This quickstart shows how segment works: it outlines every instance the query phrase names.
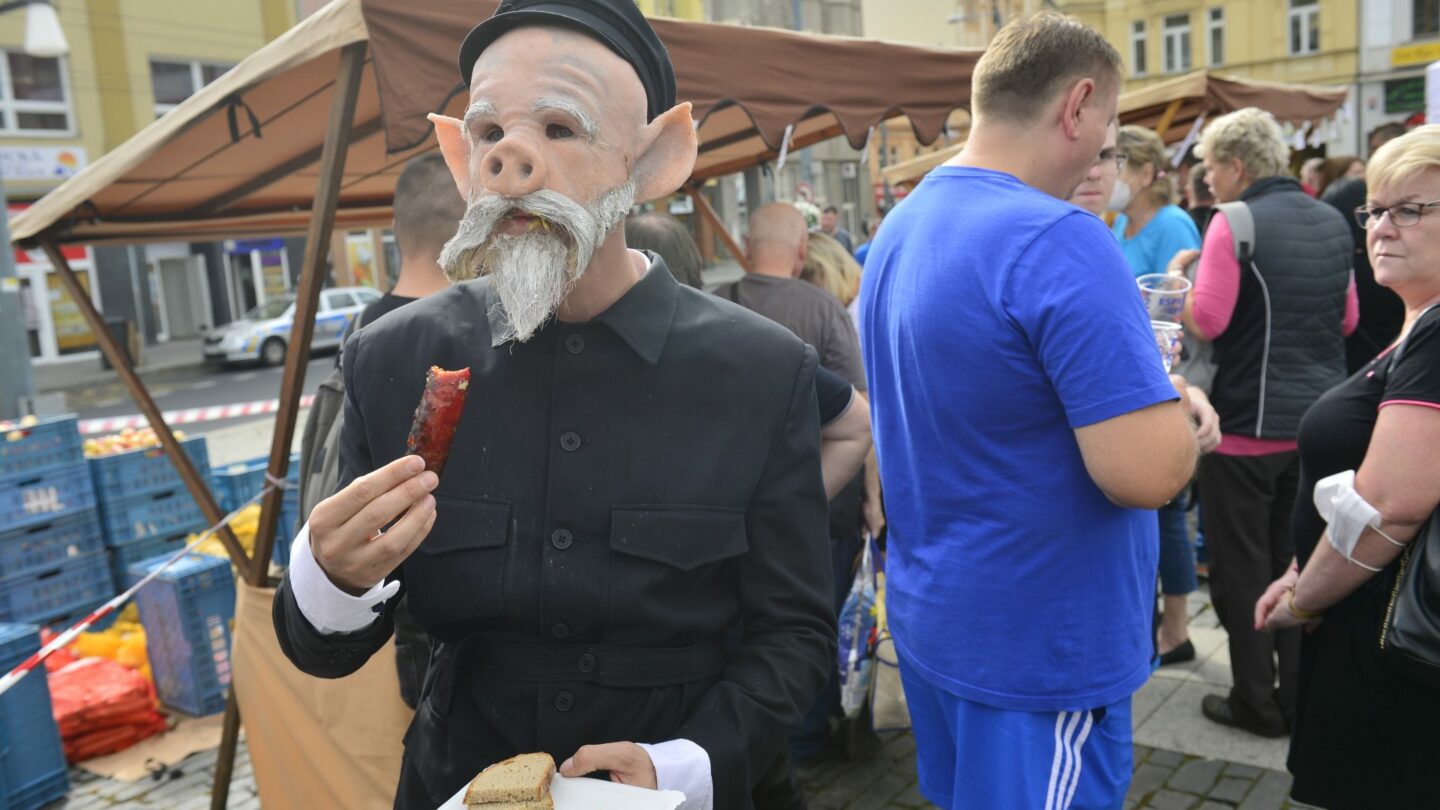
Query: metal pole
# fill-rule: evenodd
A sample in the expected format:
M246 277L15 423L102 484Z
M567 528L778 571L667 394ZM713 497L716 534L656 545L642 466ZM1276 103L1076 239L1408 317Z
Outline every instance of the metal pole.
M0 419L15 419L22 415L21 401L34 395L34 383L21 282L17 274L8 226L8 206L2 178L0 178L0 237L4 244L3 254L0 258Z

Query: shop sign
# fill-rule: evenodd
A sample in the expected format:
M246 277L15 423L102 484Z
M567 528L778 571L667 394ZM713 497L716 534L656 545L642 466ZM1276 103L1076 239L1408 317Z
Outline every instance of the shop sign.
M1392 51L1391 63L1393 67L1422 64L1440 60L1440 42L1426 42L1396 47Z
M86 150L82 147L28 147L0 147L0 173L6 181L26 181L63 180L73 175L86 165Z
M1402 79L1391 80L1384 83L1384 110L1386 114L1395 114L1419 112L1426 109L1425 77L1411 77Z

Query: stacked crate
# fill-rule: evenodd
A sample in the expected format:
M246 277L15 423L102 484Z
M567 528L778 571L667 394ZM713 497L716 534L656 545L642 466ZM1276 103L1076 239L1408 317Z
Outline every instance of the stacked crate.
M0 621L43 623L93 609L114 594L114 583L107 566L99 516L90 475L86 467L75 417L58 417L23 427L12 424L0 425L0 535Z
M229 560L191 552L137 593L136 600L147 639L147 650L158 694L163 704L198 717L224 710L226 691L231 681L230 644L236 592ZM137 581L165 563L168 557L158 557L131 565L128 571L130 583Z
M65 796L69 789L68 772L57 725L53 716L50 694L44 668L40 667L22 679L0 698L0 810L35 810ZM5 673L37 651L40 645L37 626L24 624L0 624L0 673Z
M229 513L249 501L263 489L268 471L268 458L258 458L217 469L211 475L212 489L223 512ZM289 487L284 492L271 558L277 565L288 565L290 548L299 527L299 455L292 454L288 467L287 483Z
M186 545L188 536L207 528L203 513L187 489L163 447L153 446L90 459L89 464L99 502L105 541L110 557L110 570L117 588L124 589L130 564L159 555L173 553ZM209 476L208 453L204 437L192 437L179 443L202 478Z

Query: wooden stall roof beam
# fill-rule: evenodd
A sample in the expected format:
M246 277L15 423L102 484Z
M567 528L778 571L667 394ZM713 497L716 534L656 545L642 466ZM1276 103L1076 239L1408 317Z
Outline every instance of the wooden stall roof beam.
M296 425L305 369L308 362L320 292L324 284L324 265L330 248L334 221L363 70L366 44L361 42L345 46L341 53L334 96L327 126L319 168L319 181L307 236L292 329L286 359L268 469L272 480L285 480ZM274 488L264 498L253 560L248 579L253 586L264 587L284 493Z
M290 343L288 348L268 468L271 480L285 480L294 433L320 291L324 284L323 265L328 252L338 202L346 151L353 133L353 121L363 71L366 43L359 42L346 45L341 52L334 95L322 149L318 187L308 231ZM225 810L240 730L239 707L232 687L228 695L222 738L212 790L211 810ZM247 577L251 584L264 587L284 492L278 488L268 491L263 501L255 552Z
M1180 110L1184 100L1177 97L1169 103L1156 126L1154 131L1161 137L1162 141L1166 141L1167 133L1176 116Z
M41 246L72 299L97 340L98 344L154 431L171 462L208 523L214 526L224 516L204 481L186 453L182 449L145 386L133 369L128 358L109 331L101 315L95 308L87 292L80 284L63 253L53 241L45 239ZM236 564L245 567L250 562L241 545L228 526L222 526L217 535Z
M686 192L691 198L704 219L710 224L724 244L728 252L746 273L750 273L750 265L744 252L735 241L708 200L697 187L692 185L686 188Z

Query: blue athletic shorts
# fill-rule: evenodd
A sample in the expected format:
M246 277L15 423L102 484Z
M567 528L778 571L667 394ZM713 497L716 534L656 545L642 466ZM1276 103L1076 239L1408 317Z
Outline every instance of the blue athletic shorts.
M1133 758L1130 699L1088 710L1060 712L1029 712L998 709L957 697L933 685L901 661L902 680L915 736L920 787L926 798L942 809L961 810L1120 810L1132 776Z

